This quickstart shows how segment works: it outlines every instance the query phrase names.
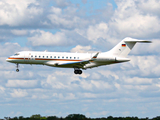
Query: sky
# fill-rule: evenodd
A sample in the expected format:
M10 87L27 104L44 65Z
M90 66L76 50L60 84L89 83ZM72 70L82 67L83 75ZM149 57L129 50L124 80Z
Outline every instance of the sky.
M34 114L40 114L43 116L52 116L65 117L69 114L82 114L88 117L94 118L97 117L106 117L110 116L117 117L121 116L124 117L128 116L147 117L151 118L159 115L160 111L160 55L159 51L160 45L160 0L72 0L0 0L0 87L0 118L20 116L28 117ZM129 62L84 70L82 75L75 75L73 69L56 68L39 65L20 65L20 72L16 72L16 65L5 61L8 57L16 52L29 50L34 51L69 52L87 52L96 51L104 52L109 50L126 37L131 37L136 39L151 40L151 44L143 43L145 44L137 43L129 55L131 61Z

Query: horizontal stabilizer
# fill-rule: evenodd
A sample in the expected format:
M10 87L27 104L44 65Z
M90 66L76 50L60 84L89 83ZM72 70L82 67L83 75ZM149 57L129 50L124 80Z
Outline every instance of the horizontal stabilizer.
M126 42L134 42L147 43L152 43L152 41L144 40L131 39L127 39L123 41Z
M146 40L141 40L135 39L128 37L126 38L122 41L127 42L135 42L148 43L152 43L152 41Z

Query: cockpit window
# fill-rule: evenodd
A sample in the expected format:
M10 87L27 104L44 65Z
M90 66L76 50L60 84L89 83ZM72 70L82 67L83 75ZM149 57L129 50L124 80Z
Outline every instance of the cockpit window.
M19 54L20 53L15 53L14 56L18 56Z

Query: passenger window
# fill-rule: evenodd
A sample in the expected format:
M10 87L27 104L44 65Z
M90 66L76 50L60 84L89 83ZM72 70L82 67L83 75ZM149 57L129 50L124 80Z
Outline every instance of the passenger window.
M63 59L65 58L63 57L62 57Z
M60 58L59 55L58 58Z
M30 56L33 57L33 55Z
M72 57L69 58L72 59Z
M48 59L48 56L47 57Z
M52 58L52 56L49 57Z
M41 58L41 56L38 57Z
M68 59L68 57L65 58Z
M76 58L79 59L79 57Z
M35 58L37 57L36 55Z
M56 56L53 57L56 58Z
M44 59L44 56L43 57Z
M76 57L73 58L76 59Z

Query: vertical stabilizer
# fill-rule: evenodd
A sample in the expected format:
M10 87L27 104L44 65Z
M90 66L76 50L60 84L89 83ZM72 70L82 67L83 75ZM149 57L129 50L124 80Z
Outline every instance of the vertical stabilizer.
M150 43L151 43L151 41L143 40L139 40L127 37L127 38L124 39L113 48L109 51L109 53L115 56L122 57L126 57L132 49L137 42Z

